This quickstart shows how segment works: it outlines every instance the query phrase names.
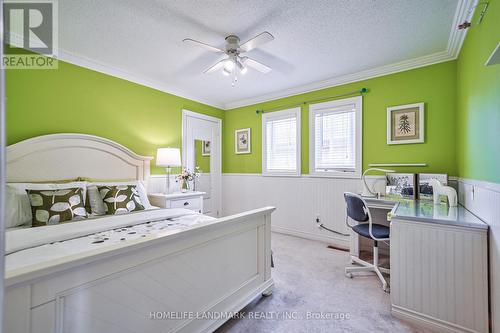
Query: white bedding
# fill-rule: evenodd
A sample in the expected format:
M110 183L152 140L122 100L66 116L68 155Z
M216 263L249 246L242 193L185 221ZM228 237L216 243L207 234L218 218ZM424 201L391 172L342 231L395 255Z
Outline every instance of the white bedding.
M172 232L185 230L201 223L213 221L217 219L184 209L156 209L154 210L140 211L128 214L108 216L94 219L49 226L8 230L6 234L6 271L60 258L73 254L85 252L115 244L125 242L139 238L164 232Z

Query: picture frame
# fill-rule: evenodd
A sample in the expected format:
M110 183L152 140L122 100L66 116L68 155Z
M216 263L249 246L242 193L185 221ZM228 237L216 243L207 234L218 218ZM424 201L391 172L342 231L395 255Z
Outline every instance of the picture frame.
M424 143L425 127L424 116L424 103L417 103L397 106L389 107L387 109L387 145L400 144Z
M251 153L251 130L250 128L247 128L243 129L239 129L235 130L235 154L247 154Z
M410 173L387 173L386 178L387 178L386 191L386 196L389 197L409 199L413 200L416 199L416 174Z
M202 141L202 156L210 156L211 150L211 145L210 141Z
M448 185L448 174L426 173L418 173L418 193L419 199L426 200L433 200L433 188L429 185L428 180L431 179L436 179L444 185Z

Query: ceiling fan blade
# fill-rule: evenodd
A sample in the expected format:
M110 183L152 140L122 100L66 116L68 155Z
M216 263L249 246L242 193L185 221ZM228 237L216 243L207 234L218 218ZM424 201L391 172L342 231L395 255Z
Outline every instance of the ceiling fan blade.
M244 57L243 60L243 64L256 70L263 73L267 73L271 71L271 68L257 61L247 57Z
M225 51L221 49L202 42L189 38L187 38L182 41L196 46L197 46L201 47L209 51L217 53L224 53Z
M208 74L218 70L222 68L225 64L228 59L224 58L226 59L223 59L213 65L205 70L206 71L203 71L204 74Z
M261 45L270 41L274 40L274 37L268 32L266 31L262 33L240 45L240 48L241 52L247 52Z

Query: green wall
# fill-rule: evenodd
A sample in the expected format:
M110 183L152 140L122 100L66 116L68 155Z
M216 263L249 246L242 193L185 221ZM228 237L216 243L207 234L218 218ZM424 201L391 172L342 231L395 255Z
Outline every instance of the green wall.
M44 134L71 132L91 134L104 137L118 142L139 154L155 156L157 147L181 147L182 108L213 116L223 118L224 114L222 110L97 72L60 61L58 70L8 70L6 74L7 116L7 143L12 144L25 139ZM152 160L152 173L164 173L163 169L157 168Z
M256 109L277 107L349 92L365 87L370 91L363 96L363 168L367 168L369 163L427 163L428 167L412 168L395 168L402 172L439 172L457 175L455 142L456 138L456 61L443 63L345 85L330 88L259 104L226 111L224 120L223 147L224 154L223 165L223 173L261 173L262 147L261 116L256 114ZM425 144L386 145L386 110L388 106L407 104L425 101ZM242 155L234 155L234 129L251 127L252 143L252 154ZM309 164L308 108L305 104L302 108L302 130L301 155L302 173L308 173Z
M472 21L473 25L469 30L457 63L457 94L458 98L457 127L457 151L458 173L460 177L490 181L500 183L500 64L486 67L484 64L500 40L500 0L490 1L488 10L481 24L476 26L480 6L476 12L476 16Z

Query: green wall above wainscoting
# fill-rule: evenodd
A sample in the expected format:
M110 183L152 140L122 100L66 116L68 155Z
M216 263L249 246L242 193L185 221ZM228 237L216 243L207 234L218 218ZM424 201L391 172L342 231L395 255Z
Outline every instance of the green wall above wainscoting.
M225 112L223 135L223 173L261 173L262 149L261 115L256 114L256 109L274 108L310 100L321 99L329 96L346 93L366 87L370 91L363 96L363 170L371 163L427 163L428 167L393 168L402 172L430 172L447 173L453 176L457 176L456 156L456 61L451 61L421 68L303 94L230 110ZM425 144L386 145L386 107L418 102L425 102ZM309 169L309 154L308 105L302 105L302 126L301 153L302 173L307 174ZM244 155L234 155L234 130L251 127L252 153Z
M8 70L6 74L7 112L7 143L12 144L25 139L40 135L56 133L71 132L90 134L104 137L120 143L141 155L155 156L157 147L181 147L182 108L220 118L224 118L224 111L216 108L100 73L60 61L58 70ZM152 173L164 173L163 168L157 168L152 160Z
M500 64L489 66L484 66L487 60L500 40L500 0L490 1L488 9L481 24L477 25L477 14L481 11L476 9L476 16L472 21L472 26L469 30L459 57L457 65L457 93L458 101L457 150L458 172L459 177L490 181L500 183Z

